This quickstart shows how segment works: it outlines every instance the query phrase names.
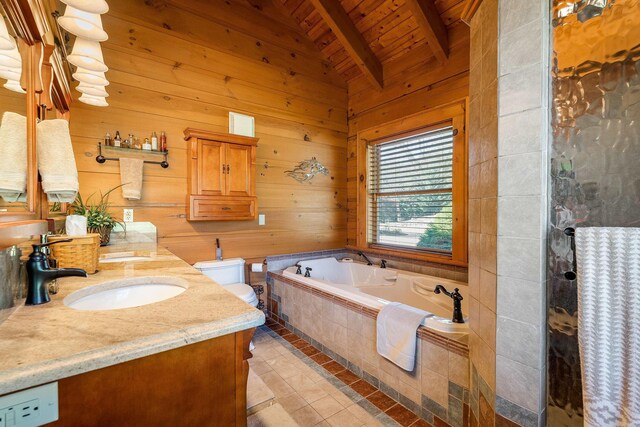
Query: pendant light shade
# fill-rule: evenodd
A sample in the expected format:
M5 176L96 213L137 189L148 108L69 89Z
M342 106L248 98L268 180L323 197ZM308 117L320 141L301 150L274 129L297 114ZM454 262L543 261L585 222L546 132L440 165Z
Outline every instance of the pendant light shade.
M5 80L10 80L19 81L21 77L21 69L19 68L10 68L0 67L0 78L7 79Z
M21 86L19 82L14 80L7 80L7 82L3 85L6 89L19 93L25 94L26 92Z
M85 12L97 14L102 14L107 13L109 9L108 5L105 0L60 0L65 4L72 7Z
M96 86L105 86L109 85L109 81L105 77L105 73L93 71L78 67L76 71L72 76L81 83L84 84Z
M9 33L4 18L0 14L0 50L11 50L15 48L16 44L14 39Z
M102 97L92 96L87 94L83 94L79 97L79 101L89 105L97 106L101 107L105 107L109 105L104 97Z
M89 85L82 83L76 87L78 91L84 94L99 97L108 97L109 95L105 90L104 86Z
M75 66L96 72L105 72L109 69L104 63L104 61L101 48L98 42L84 39L77 36L71 53L68 57L68 61Z
M0 67L11 68L21 68L21 57L16 47L10 50L0 50Z
M107 40L108 36L102 27L102 23L100 15L83 11L67 5L64 16L58 18L58 22L62 28L75 35L82 38L98 42Z

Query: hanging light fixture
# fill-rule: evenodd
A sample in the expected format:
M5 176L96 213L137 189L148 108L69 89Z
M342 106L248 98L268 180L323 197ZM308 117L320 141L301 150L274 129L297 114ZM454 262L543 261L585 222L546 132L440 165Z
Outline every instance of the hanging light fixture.
M6 89L19 93L25 94L26 92L21 86L19 82L15 80L7 80L7 82L3 85Z
M109 105L104 97L91 96L91 95L86 94L82 94L78 99L79 101L89 105L104 107L108 106Z
M107 40L108 38L107 33L103 29L100 15L83 11L75 8L71 6L67 6L64 15L58 18L58 22L62 28L75 35L82 38L98 42Z
M0 67L0 78L7 79L5 80L10 80L19 81L21 77L21 69L19 68L10 68Z
M106 78L104 72L98 72L78 67L75 73L71 76L78 81L83 84L98 86L105 86L109 85L109 81Z
M98 42L77 37L76 39L71 53L68 57L68 61L75 66L96 72L105 72L109 69L104 63L104 61L100 45Z
M0 50L11 50L15 48L16 44L14 39L9 33L4 19L0 14Z
M84 94L99 97L107 97L110 95L106 91L104 86L90 85L82 83L76 87L78 91Z
M105 0L60 0L67 5L85 12L97 14L102 14L107 13L109 9L108 5Z

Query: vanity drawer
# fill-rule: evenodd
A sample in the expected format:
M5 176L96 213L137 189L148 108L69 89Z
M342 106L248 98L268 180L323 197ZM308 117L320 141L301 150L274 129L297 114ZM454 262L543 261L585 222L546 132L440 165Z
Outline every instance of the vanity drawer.
M206 196L190 196L188 219L191 221L232 220L253 220L256 216L256 197Z

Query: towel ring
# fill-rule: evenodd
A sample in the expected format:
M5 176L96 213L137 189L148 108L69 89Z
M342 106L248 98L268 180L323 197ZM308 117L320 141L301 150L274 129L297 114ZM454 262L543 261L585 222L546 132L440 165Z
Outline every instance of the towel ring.
M138 152L142 152L146 154L161 154L165 157L163 161L157 161L143 160L144 163L153 164L157 164L166 169L170 166L167 160L169 151L160 152L158 151L140 150L136 149L130 149L118 147L109 147L114 148L121 150L129 150ZM108 161L119 161L119 158L111 157L105 157L102 153L102 144L100 141L98 144L98 154L95 159L98 163L102 164Z

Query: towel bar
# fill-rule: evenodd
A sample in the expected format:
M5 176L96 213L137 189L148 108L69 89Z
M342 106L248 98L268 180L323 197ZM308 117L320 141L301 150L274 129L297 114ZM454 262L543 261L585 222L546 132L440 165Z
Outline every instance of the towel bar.
M157 161L143 160L144 163L153 164L157 164L164 168L168 168L169 164L167 160L168 156L168 151L161 152L157 151L142 150L125 148L119 147L108 147L120 150L126 150L145 153L146 154L162 154L165 160L161 161ZM102 153L102 144L100 141L98 144L98 156L96 156L96 161L101 164L107 161L119 161L119 158L111 157L105 157Z

